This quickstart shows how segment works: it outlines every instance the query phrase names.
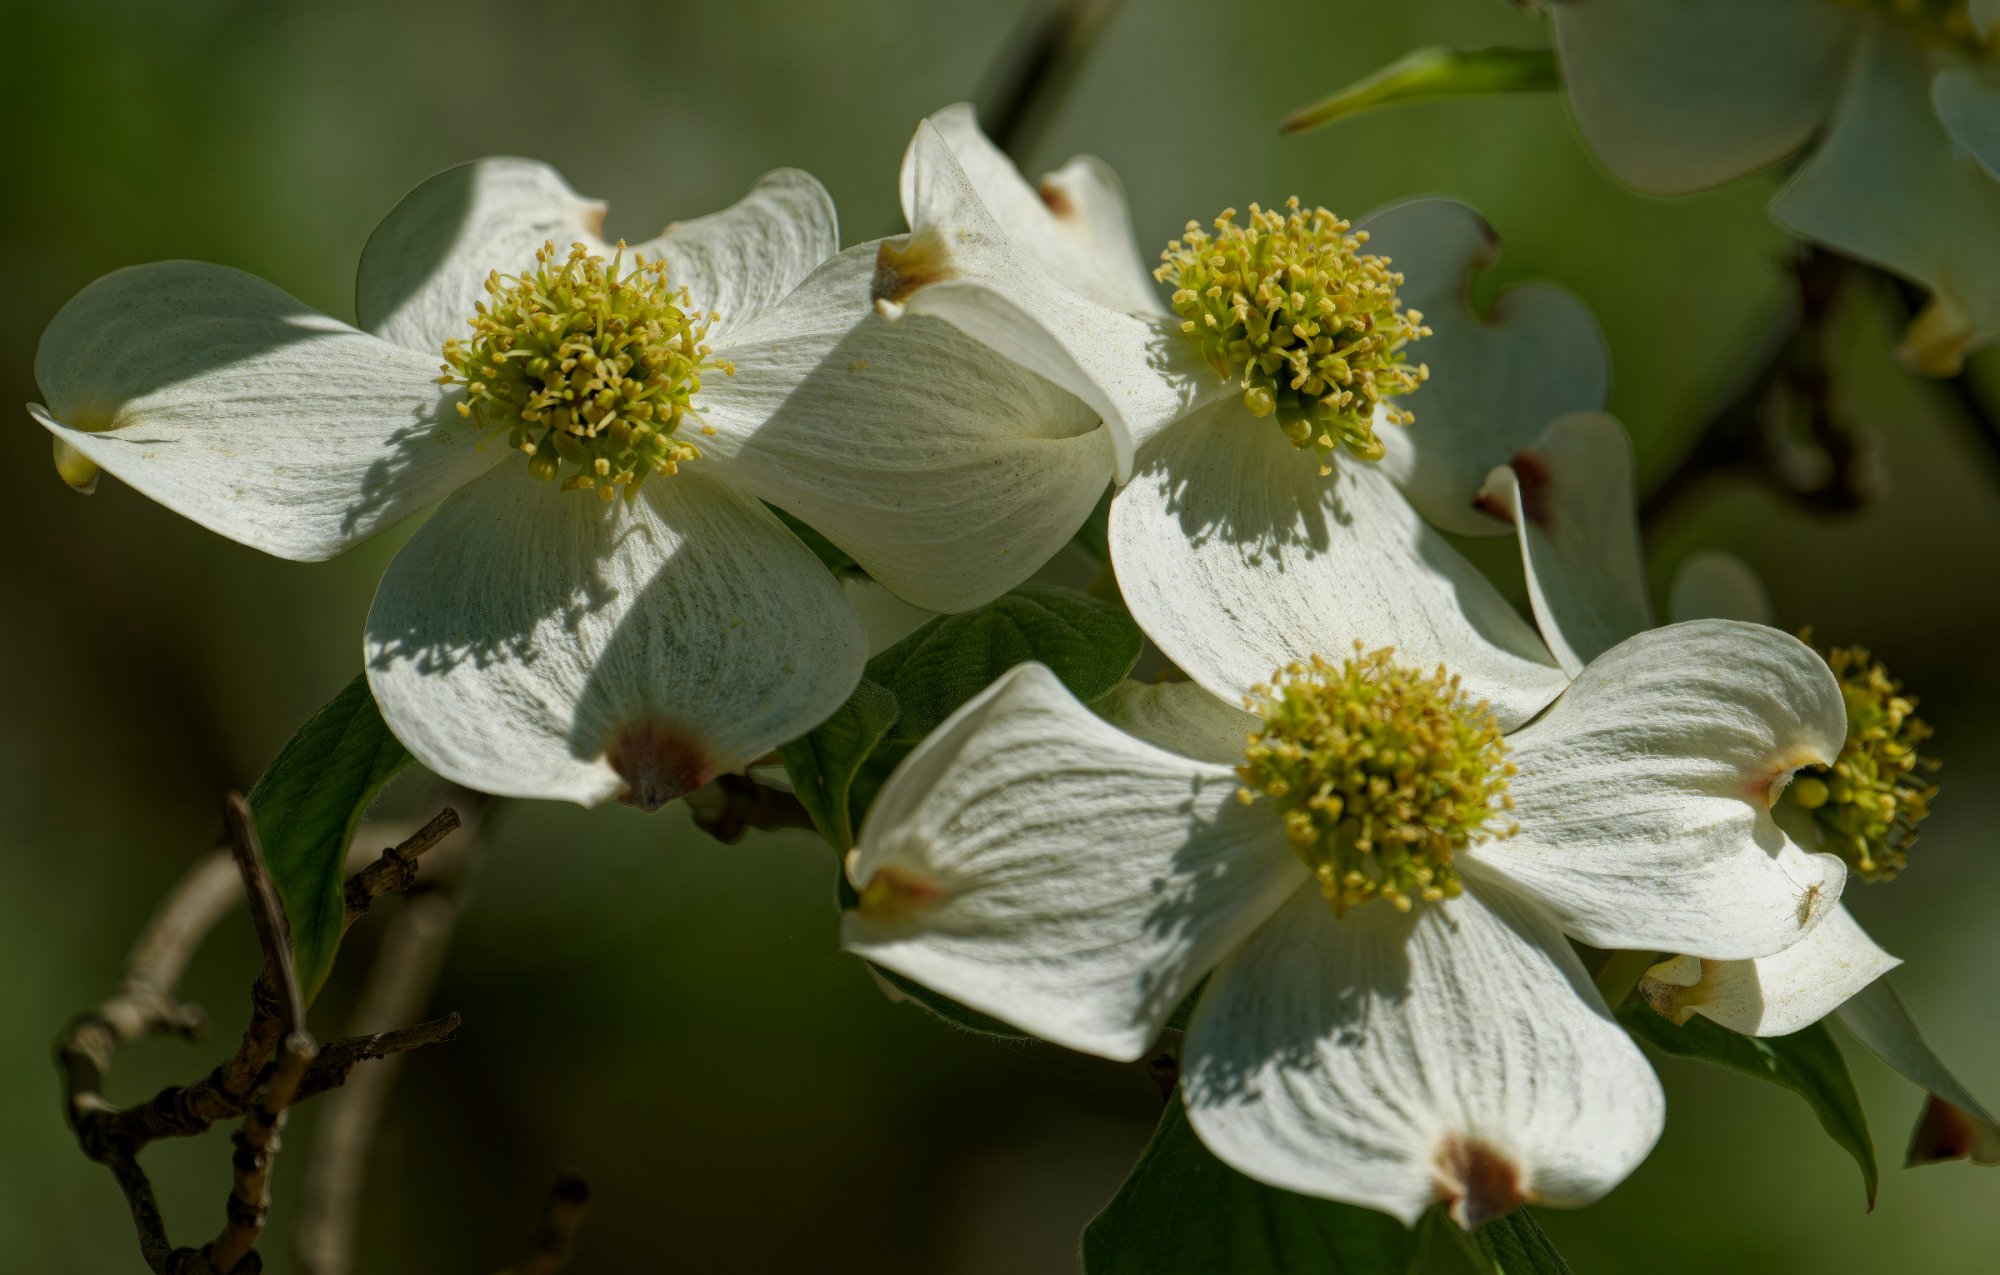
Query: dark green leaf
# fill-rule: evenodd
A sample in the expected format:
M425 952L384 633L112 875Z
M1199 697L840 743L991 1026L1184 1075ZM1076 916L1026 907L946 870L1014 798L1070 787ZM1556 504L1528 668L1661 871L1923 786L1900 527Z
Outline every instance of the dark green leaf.
M1438 97L1553 90L1561 87L1560 69L1553 48L1499 48L1461 50L1436 48L1418 49L1405 57L1311 105L1291 112L1280 125L1284 132L1305 131L1373 108Z
M316 993L331 968L344 926L344 863L357 823L380 790L412 761L410 756L383 724L364 677L357 677L297 732L250 791L249 800L270 874L286 911L300 983L309 1000Z
M836 576L859 573L860 569L851 557L811 526L776 506L767 506L821 561L824 566Z
M1228 1272L1232 1275L1286 1272L1324 1272L1328 1275L1406 1275L1423 1259L1423 1236L1386 1214L1288 1192L1258 1183L1220 1162L1196 1139L1178 1097L1171 1100L1137 1166L1114 1198L1086 1229L1082 1244L1085 1275L1177 1275L1181 1272Z
M1483 1275L1572 1275L1571 1269L1526 1208L1518 1208L1468 1233L1440 1212L1436 1216L1439 1224L1453 1234L1468 1257Z
M1129 673L1140 653L1143 637L1123 607L1069 589L1027 584L972 612L935 618L869 661L868 676L894 692L901 712L886 741L907 751L958 708L1010 668L1030 660L1046 664L1081 701L1089 702L1109 692Z
M870 963L870 968L902 996L952 1024L975 1033L1017 1040L1032 1039L1028 1034L932 990L894 971ZM844 897L843 906L851 906L852 900Z
M1730 1031L1696 1014L1678 1028L1641 1002L1622 1009L1618 1017L1633 1034L1667 1054L1705 1061L1788 1088L1805 1100L1828 1135L1854 1158L1862 1173L1869 1209L1874 1207L1878 1186L1878 1170L1865 1116L1839 1046L1821 1023L1785 1036L1753 1038Z
M1092 701L1116 687L1137 660L1143 637L1122 606L1067 589L1028 584L975 611L933 619L869 661L864 680L849 703L818 729L780 749L801 799L824 836L841 853L850 848L865 811L898 762L947 717L1014 665L1035 660L1047 665L1080 700Z
M857 770L879 744L898 714L896 698L888 689L864 676L849 700L816 730L777 749L793 782L795 793L823 837L837 850L843 853L854 844L854 826L848 801Z
M1109 563L1108 524L1110 504L1116 489L1107 489L1097 504L1073 537L1074 542L1088 553L1101 565Z

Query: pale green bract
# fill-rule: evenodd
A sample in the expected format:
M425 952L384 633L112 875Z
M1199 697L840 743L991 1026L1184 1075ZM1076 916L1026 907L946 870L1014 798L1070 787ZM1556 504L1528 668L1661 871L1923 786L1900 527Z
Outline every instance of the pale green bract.
M1618 177L1652 194L1680 194L1720 185L1805 150L1799 168L1771 206L1774 220L1801 236L1903 276L1930 290L1930 305L1910 324L1899 353L1913 369L1938 376L1956 373L1967 354L2000 337L2000 64L2000 13L1986 0L1917 4L1836 0L1549 0L1569 99L1583 137Z

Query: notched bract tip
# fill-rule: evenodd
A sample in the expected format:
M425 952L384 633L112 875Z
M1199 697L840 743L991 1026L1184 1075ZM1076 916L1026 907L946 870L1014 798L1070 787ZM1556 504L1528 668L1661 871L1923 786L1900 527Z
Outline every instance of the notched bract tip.
M101 471L96 463L61 437L52 438L53 459L58 475L72 489L87 496L95 491Z
M1453 1135L1439 1151L1437 1189L1453 1220L1469 1232L1531 1200L1533 1194L1524 1189L1519 1167L1499 1151L1479 1140Z
M619 799L624 804L652 813L671 801L705 785L716 776L713 760L684 730L653 718L631 723L619 731L606 750L606 760L627 784Z
M1514 509L1495 484L1497 477L1510 468L1517 481L1521 516L1545 533L1553 533L1555 499L1553 491L1553 474L1547 462L1530 450L1523 449L1510 458L1505 466L1495 468L1472 502L1474 508L1511 525L1514 521Z
M932 879L908 870L886 865L878 868L864 880L860 879L859 849L849 853L845 867L849 878L859 894L856 911L872 919L887 920L903 916L939 900L943 894L942 886Z
M1957 1160L1967 1160L1980 1165L2000 1164L2000 1128L1932 1094L1912 1136L1906 1157L1906 1167Z
M952 276L944 246L935 232L926 231L882 241L878 250L872 293L877 311L887 320L896 321L902 317L908 298L921 288Z

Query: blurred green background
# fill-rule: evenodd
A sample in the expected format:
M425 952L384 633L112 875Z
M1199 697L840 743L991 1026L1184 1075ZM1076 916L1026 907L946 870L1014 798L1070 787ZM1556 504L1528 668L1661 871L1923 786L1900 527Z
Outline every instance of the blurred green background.
M361 1271L493 1271L513 1259L557 1168L582 1172L596 1193L575 1269L1013 1272L1070 1269L1081 1224L1111 1195L1144 1141L1159 1101L1143 1070L963 1034L886 1000L835 944L832 856L807 834L756 835L731 848L700 836L679 805L656 817L515 803L495 812L434 1007L465 1012L462 1039L412 1059L394 1095L362 1207ZM799 164L831 187L850 243L897 230L896 163L919 116L956 99L987 100L1041 0L726 0L534 4L10 3L4 106L15 195L0 203L4 400L30 401L39 329L71 293L115 266L165 257L205 258L257 272L326 312L350 319L354 263L375 220L426 175L482 154L539 156L612 205L610 231L635 235L729 203L764 169ZM218 539L109 481L88 501L57 482L44 433L20 414L4 445L0 754L0 1246L11 1270L95 1272L140 1269L119 1193L64 1129L48 1045L65 1019L111 991L130 941L161 891L217 836L220 792L252 781L292 729L354 674L369 591L402 532L322 566L288 565ZM1410 193L1454 193L1481 207L1506 240L1494 281L1543 276L1575 289L1598 311L1615 356L1614 406L1637 438L1643 480L1664 472L1755 356L1784 288L1763 178L1694 200L1654 203L1623 191L1592 166L1554 97L1421 105L1284 141L1280 113L1421 43L1542 42L1541 26L1488 0L1233 11L1198 0L1127 0L1032 150L1031 173L1088 149L1124 175L1143 241L1165 242L1187 218L1293 193L1351 215ZM1846 319L1837 393L1882 439L1894 488L1863 516L1815 521L1740 483L1714 483L1677 505L1648 542L1657 584L1696 545L1731 546L1766 572L1784 624L1874 646L1924 699L1948 771L1912 871L1892 887L1852 889L1854 911L1907 965L1895 981L1973 1090L2000 1101L2000 865L1989 830L2000 817L2000 669L1993 660L2000 476L1928 390L1888 365L1886 309L1855 306ZM1855 1047L1849 1054L1887 1173L1878 1209L1867 1215L1854 1169L1790 1095L1693 1064L1664 1062L1670 1126L1655 1156L1598 1207L1542 1217L1579 1271L1990 1271L2000 1171L1896 1168L1920 1097ZM191 970L186 993L216 1020L208 1043L153 1042L120 1057L112 1096L132 1101L210 1066L240 1026L255 947L240 915L223 927ZM220 1223L230 1148L220 1134L147 1153L176 1240L197 1243ZM289 1241L315 1120L302 1112L279 1161L268 1270L290 1270ZM320 1036L337 1035L381 917L368 922L314 1014ZM1481 556L1515 588L1505 551Z

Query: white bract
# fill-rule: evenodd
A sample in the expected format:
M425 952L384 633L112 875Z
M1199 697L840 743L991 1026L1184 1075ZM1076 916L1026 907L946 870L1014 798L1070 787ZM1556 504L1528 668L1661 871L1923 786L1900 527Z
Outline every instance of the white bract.
M1841 902L1796 945L1755 959L1719 960L1680 954L1648 970L1639 989L1658 1012L1679 1025L1696 1014L1753 1037L1791 1034L1836 1013L1872 1052L1935 1097L1925 1125L1932 1159L1950 1152L1986 1163L2000 1161L2000 1126L1945 1068L1882 976L1902 962L1874 943ZM1629 441L1619 423L1603 416L1580 415L1559 420L1509 465L1495 468L1487 483L1488 506L1515 522L1537 622L1568 669L1580 670L1599 654L1654 625L1641 563ZM1917 748L1927 733L1894 683L1862 652L1849 648L1831 652L1844 702L1842 762L1855 773L1849 778L1810 770L1787 789L1774 815L1803 846L1840 853L1866 880L1893 877L1932 793ZM1719 618L1768 625L1773 611L1761 579L1737 558L1709 552L1688 558L1674 581L1670 611L1677 622Z
M1072 397L938 322L890 326L872 312L873 244L839 254L834 209L819 183L797 170L772 172L729 210L678 224L631 250L602 239L603 205L577 196L547 165L502 158L451 170L419 186L376 230L360 264L357 329L315 312L258 278L220 266L178 261L123 270L86 287L48 326L35 365L46 404L29 410L57 439L65 477L86 484L97 466L218 533L287 559L325 559L429 504L443 502L387 569L366 624L367 677L388 725L435 772L487 792L595 803L614 795L651 809L817 724L849 695L867 655L863 629L834 579L764 501L807 521L911 603L943 611L981 604L1023 580L1060 546L1101 493L1111 442L1095 415Z
M1568 94L1580 131L1615 175L1649 193L1678 194L1720 185L1809 147L1812 151L1771 208L1775 221L1800 235L1908 277L1932 291L1932 302L1906 333L1902 355L1915 369L1935 374L1955 373L1967 353L2000 335L2000 1L1970 0L1550 0Z
M1718 620L1649 631L1597 657L1534 724L1508 732L1455 681L1374 653L1337 664L1305 651L1242 711L1190 682L1126 686L1092 713L1037 664L1016 668L950 718L898 768L869 811L847 868L861 900L842 925L848 948L978 1010L1060 1044L1117 1059L1137 1059L1205 977L1181 1052L1184 1097L1193 1129L1227 1164L1274 1186L1373 1207L1412 1223L1438 1200L1468 1227L1526 1201L1575 1206L1603 1195L1645 1157L1661 1129L1664 1099L1647 1063L1605 1006L1567 941L1748 959L1787 950L1835 906L1846 874L1837 857L1803 853L1772 823L1770 803L1794 768L1830 759L1841 745L1841 694L1825 664L1798 640L1764 627Z
M1153 641L1200 685L1231 702L1301 650L1391 645L1412 665L1447 664L1512 727L1544 707L1565 682L1533 632L1437 530L1490 535L1505 527L1473 506L1483 476L1563 412L1601 406L1609 377L1602 340L1587 309L1567 293L1534 284L1507 289L1485 316L1467 308L1469 280L1498 253L1492 229L1464 205L1431 199L1386 209L1353 230L1321 209L1257 210L1191 229L1162 256L1174 309L1137 248L1122 189L1106 165L1084 156L1030 185L959 106L922 123L905 157L901 192L911 234L883 244L875 291L886 314L939 317L1073 393L1101 414L1114 439L1109 547L1126 603Z

